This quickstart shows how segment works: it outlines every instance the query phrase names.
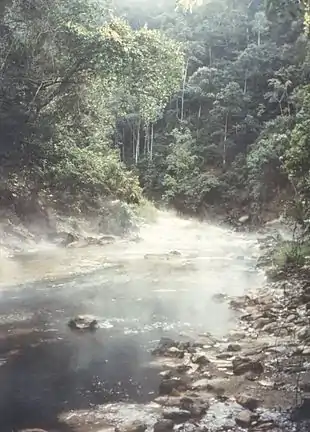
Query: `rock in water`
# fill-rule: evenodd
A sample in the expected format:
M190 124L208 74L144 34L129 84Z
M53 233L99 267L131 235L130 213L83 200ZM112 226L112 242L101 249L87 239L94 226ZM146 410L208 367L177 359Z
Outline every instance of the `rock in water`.
M47 432L46 430L35 428L31 428L29 429L23 429L18 432Z
M129 422L121 425L115 428L115 432L145 432L147 428L147 426L144 422L137 420L135 421Z
M95 331L98 327L98 322L94 317L90 316L84 316L80 315L74 318L73 318L68 322L68 326L73 330L86 331Z
M238 223L243 223L241 224L248 222L250 220L250 216L249 215L245 215L241 217L240 217L238 221L240 222Z

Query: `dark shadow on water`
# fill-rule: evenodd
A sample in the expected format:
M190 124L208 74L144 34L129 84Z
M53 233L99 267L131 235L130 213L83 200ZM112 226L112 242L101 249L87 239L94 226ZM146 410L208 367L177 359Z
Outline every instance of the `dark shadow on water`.
M58 418L61 413L72 410L85 409L110 402L124 401L145 402L152 399L154 395L149 394L158 387L158 371L145 366L150 356L140 336L127 336L122 333L114 334L109 330L99 330L93 334L77 334L69 330L66 325L66 318L58 319L58 328L44 309L40 311L40 304L36 305L33 299L28 305L32 309L38 308L34 316L26 320L8 322L0 325L0 357L3 363L0 367L0 432L17 431L24 428L38 428L67 432L71 430L69 426L60 422ZM65 305L49 301L49 310L65 310ZM10 302L1 301L0 314L7 313ZM23 303L23 310L27 311L27 304Z

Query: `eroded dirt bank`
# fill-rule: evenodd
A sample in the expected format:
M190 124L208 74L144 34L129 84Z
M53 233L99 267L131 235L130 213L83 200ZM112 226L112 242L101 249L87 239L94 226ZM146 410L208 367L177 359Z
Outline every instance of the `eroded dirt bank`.
M13 271L8 270L2 281L1 302L1 352L0 383L2 390L0 405L0 430L6 432L28 428L42 428L49 431L96 431L116 428L128 432L183 430L293 430L295 426L279 408L289 408L295 396L292 382L275 376L276 365L285 350L292 346L290 330L284 329L279 320L288 313L280 287L275 293L266 288L264 275L255 267L260 248L255 235L236 233L204 223L181 219L169 213L161 213L156 223L142 228L139 241L123 240L85 248L55 249L8 261ZM78 314L90 314L98 319L99 327L95 332L72 332L67 325L68 320ZM22 285L8 286L17 281L25 281Z

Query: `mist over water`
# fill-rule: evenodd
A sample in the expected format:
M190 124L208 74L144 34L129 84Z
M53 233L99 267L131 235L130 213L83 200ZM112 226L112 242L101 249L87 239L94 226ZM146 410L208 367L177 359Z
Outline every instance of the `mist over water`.
M213 296L220 293L232 296L240 295L262 284L264 278L255 268L257 248L255 236L237 233L205 223L182 219L171 213L160 213L156 223L142 227L139 242L122 241L102 247L90 247L78 249L60 249L47 247L11 262L1 274L0 328L2 365L0 369L0 430L5 432L24 427L59 427L58 418L66 410L89 409L92 405L121 402L138 403L150 401L157 392L159 381L158 370L151 366L151 350L161 336L190 337L207 332L221 336L234 327L234 316L227 304L214 301ZM67 328L67 321L76 314L93 314L100 320L100 328L95 334L75 334Z

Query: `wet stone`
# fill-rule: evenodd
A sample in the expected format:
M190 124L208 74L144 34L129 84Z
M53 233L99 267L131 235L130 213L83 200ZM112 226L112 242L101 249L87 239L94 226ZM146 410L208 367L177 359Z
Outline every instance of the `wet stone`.
M115 432L145 432L147 428L147 426L144 422L140 421L136 420L138 421L129 422L122 425L118 426L115 428Z
M91 316L86 316L80 315L68 321L68 325L72 330L91 331L95 331L98 327L98 322L95 318Z
M184 358L185 352L176 347L172 347L167 350L166 355L173 357L180 358L180 359Z
M197 418L202 417L207 411L209 407L209 403L199 398L192 398L185 396L180 399L180 408L184 410L190 411L192 417Z
M186 390L188 386L186 382L180 378L175 377L175 378L164 379L160 384L159 389L159 394L162 395L167 395L171 394L174 390Z
M255 375L259 375L263 373L264 369L262 364L261 361L243 357L237 357L232 361L233 369L233 373L236 375L242 375L248 373L252 374L253 376Z
M35 428L31 428L29 429L24 429L18 431L20 432L47 432L46 430Z
M198 428L197 425L189 422L175 427L175 430L181 432L206 432L206 430L201 428Z
M193 383L193 389L200 390L206 390L218 396L224 395L225 391L225 387L229 380L228 380L217 378L213 379L202 379Z
M235 343L230 343L227 348L228 351L232 352L236 352L241 351L241 346L239 344Z
M192 355L191 360L194 364L197 364L203 366L210 364L210 360L203 354L201 354L197 353L197 354Z
M172 349L170 348L174 348L178 349L178 343L172 339L167 337L162 337L164 338L161 338L157 346L152 352L153 355L163 355L167 354L168 350Z
M163 420L159 420L154 426L154 432L167 432L172 431L174 427L174 423L172 420L166 419L161 419Z
M251 424L252 420L252 415L250 411L245 410L238 413L239 414L235 417L235 421L237 425L243 428L249 428Z
M252 411L253 411L259 407L261 401L258 399L254 397L247 395L241 394L243 395L238 395L236 398L236 402L240 405Z
M168 409L163 412L163 415L164 419L170 420L174 422L175 423L181 423L191 418L191 412L187 410L184 410L175 408L173 409Z

